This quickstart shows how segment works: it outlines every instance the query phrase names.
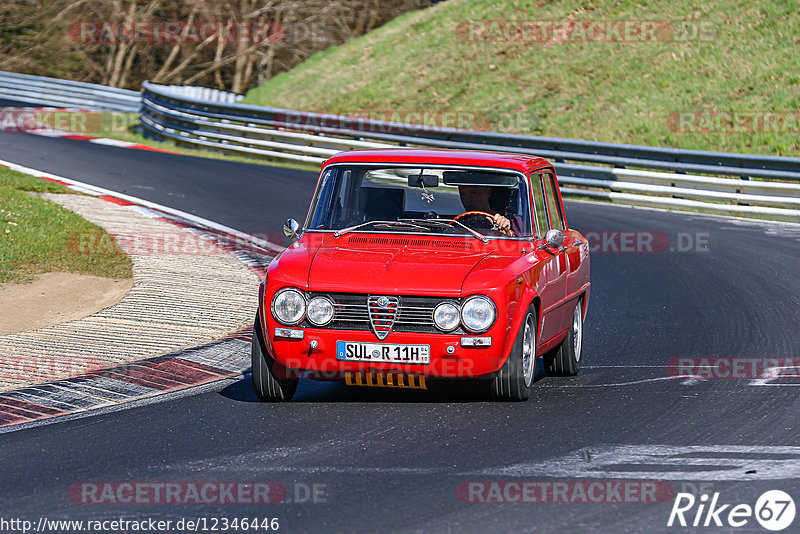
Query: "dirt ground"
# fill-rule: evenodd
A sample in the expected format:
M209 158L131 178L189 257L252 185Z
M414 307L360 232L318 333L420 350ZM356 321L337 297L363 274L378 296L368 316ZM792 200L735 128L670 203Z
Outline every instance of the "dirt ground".
M23 284L11 284L0 286L0 335L35 329L84 317L119 302L122 298L133 286L133 279L113 279L70 273L48 273L39 276L34 282Z

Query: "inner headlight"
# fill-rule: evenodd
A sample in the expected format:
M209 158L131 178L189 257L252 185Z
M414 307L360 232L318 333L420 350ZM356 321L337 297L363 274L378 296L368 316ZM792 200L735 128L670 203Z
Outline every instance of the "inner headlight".
M461 314L461 320L467 330L476 333L484 332L490 328L496 319L496 310L494 305L487 297L479 296L469 297L462 307Z
M287 288L278 292L273 299L271 309L272 313L276 320L287 326L293 325L299 323L305 314L306 310L305 298L297 289Z
M334 313L334 307L331 301L323 297L315 297L309 302L307 310L307 319L313 324L317 326L323 326L329 323L333 319Z
M443 331L451 331L458 327L460 319L460 313L457 306L450 302L443 302L435 307L433 317L436 327Z

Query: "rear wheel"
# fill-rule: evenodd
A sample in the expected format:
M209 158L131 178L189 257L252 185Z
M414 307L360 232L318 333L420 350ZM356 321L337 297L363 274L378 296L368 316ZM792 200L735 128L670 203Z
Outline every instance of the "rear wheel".
M554 376L575 376L579 371L581 362L583 335L583 297L576 304L573 314L573 318L572 325L567 335L561 345L546 355L544 359L545 367L549 375Z
M491 392L494 400L523 401L529 398L531 385L535 374L535 366L537 342L538 324L535 310L532 306L528 311L518 333L517 338L508 359L491 383Z
M289 369L275 361L267 352L263 339L260 317L257 313L254 325L251 346L252 380L255 392L260 400L266 402L287 401L292 398L297 388L299 380L289 378Z

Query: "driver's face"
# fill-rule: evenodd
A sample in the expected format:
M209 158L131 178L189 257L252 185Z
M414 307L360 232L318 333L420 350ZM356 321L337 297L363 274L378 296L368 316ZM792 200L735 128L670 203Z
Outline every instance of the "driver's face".
M459 195L466 211L479 211L490 212L489 199L491 188L487 186L459 186Z

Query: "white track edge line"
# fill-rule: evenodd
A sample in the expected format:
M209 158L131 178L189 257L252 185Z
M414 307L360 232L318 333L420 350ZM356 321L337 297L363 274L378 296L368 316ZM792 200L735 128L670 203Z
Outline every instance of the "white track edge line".
M69 184L97 194L110 196L179 217L205 227L225 233L254 244L276 253L281 251L285 248L280 245L261 239L241 231L192 214L140 198L89 184L54 174L0 159L0 164L13 170L34 176L43 176Z

